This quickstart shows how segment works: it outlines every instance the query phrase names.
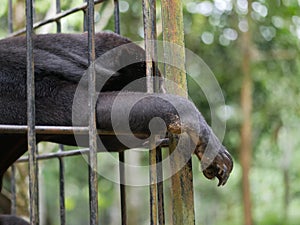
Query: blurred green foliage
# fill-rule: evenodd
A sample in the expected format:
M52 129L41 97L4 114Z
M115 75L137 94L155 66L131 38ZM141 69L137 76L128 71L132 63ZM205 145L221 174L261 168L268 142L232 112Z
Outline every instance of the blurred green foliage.
M299 224L300 218L300 150L300 56L299 52L300 42L300 2L296 0L258 0L252 2L251 24L247 24L244 17L247 13L246 0L213 0L197 1L187 0L183 2L186 47L201 57L213 72L221 87L226 101L226 118L227 130L223 141L235 158L235 167L227 185L223 188L217 188L215 182L208 181L199 174L198 161L194 159L194 173L196 217L197 224L214 225L241 225L243 215L241 189L241 170L238 157L240 138L241 113L240 108L241 68L242 62L241 51L242 45L241 34L249 29L252 35L251 46L251 71L253 82L253 140L254 154L250 180L252 193L254 220L256 225ZM65 160L66 175L66 203L68 224L76 225L88 224L88 197L87 166L82 157L73 157ZM43 183L42 188L46 210L44 214L48 223L54 225L59 223L58 163L53 159L42 164ZM143 27L141 1L120 0L121 20L121 34L136 41L143 40ZM100 177L99 182L99 194L100 216L102 224L114 224L119 221L117 185ZM112 0L96 7L96 30L114 30ZM206 118L210 121L211 112L205 96L194 80L189 79L189 95ZM139 198L140 204L129 204L140 224L147 224L148 204L147 189L141 189L138 193L143 193ZM62 32L83 32L83 13L80 12L62 19ZM36 21L43 19L55 12L54 0L36 0ZM0 37L4 37L8 34L7 23L7 0L1 0L0 15ZM82 4L82 0L61 0L63 10ZM48 28L38 32L55 32L56 27L53 25ZM160 9L157 13L158 24L161 24ZM14 5L22 4L22 0L14 0ZM22 23L13 25L15 29L21 28ZM105 163L99 155L99 164ZM14 13L21 11L16 7ZM197 75L199 71L192 71ZM161 30L158 33L161 38Z

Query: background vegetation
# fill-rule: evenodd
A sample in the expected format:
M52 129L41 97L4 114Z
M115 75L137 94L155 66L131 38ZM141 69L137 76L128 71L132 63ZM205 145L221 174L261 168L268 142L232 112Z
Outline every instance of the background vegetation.
M227 126L224 143L235 158L235 167L227 185L221 188L216 188L216 182L211 182L203 178L197 167L198 161L194 162L194 176L196 215L196 224L215 225L223 224L234 225L246 224L271 225L283 224L296 225L300 220L300 130L300 56L299 52L300 42L300 0L258 0L254 1L240 0L211 0L199 1L185 0L183 3L186 47L199 55L210 68L216 77L222 89L226 103L226 114L218 115L219 119L226 121ZM66 173L66 203L68 224L76 225L88 224L88 205L87 166L81 156L65 159ZM41 196L44 224L59 224L58 162L54 160L41 163ZM120 0L121 18L121 34L135 41L143 40L143 26L141 1ZM100 177L99 184L100 217L102 224L115 224L119 223L118 194L118 185ZM148 224L148 187L129 187L128 191L129 199L129 224ZM112 0L96 7L96 30L113 30L113 9ZM209 122L211 114L206 98L193 81L189 79L189 94ZM55 14L55 0L35 0L36 13L35 22ZM83 14L79 12L62 20L62 32L82 32ZM25 19L24 0L13 0L14 31L24 26ZM7 10L8 0L1 0L0 15L0 37L8 36ZM63 10L82 4L82 0L61 0ZM36 33L56 32L56 24L39 28ZM43 151L52 151L58 147L43 143L39 148ZM127 152L127 157L145 160L148 156ZM110 168L99 154L100 164ZM157 21L161 24L160 10L158 10ZM158 32L161 37L161 26L159 26ZM168 181L165 188L168 193ZM196 75L200 71L194 71Z

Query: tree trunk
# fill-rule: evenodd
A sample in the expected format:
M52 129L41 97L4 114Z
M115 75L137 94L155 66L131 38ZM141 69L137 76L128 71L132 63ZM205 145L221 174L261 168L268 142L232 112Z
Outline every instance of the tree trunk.
M251 36L249 31L248 31L243 34L242 39L243 59L242 70L243 76L243 80L241 90L241 105L243 116L243 121L241 127L241 137L240 154L240 158L242 169L242 191L243 195L244 217L244 225L253 225L252 219L251 192L250 187L249 174L251 165L252 151L252 122L251 118L252 106L252 81L250 68L251 60L250 50L251 42ZM248 15L250 15L251 1L248 1ZM249 30L250 28L249 20L248 18Z

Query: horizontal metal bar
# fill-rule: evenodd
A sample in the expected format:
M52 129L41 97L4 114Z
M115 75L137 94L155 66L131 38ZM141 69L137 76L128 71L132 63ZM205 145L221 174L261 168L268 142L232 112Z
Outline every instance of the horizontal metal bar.
M89 149L88 148L84 148L82 149L74 150L64 151L60 151L52 153L46 153L37 155L37 160L44 160L48 159L61 158L71 156L75 156L83 154L87 154L89 153ZM28 162L29 159L28 156L26 156L19 158L16 162L16 163L27 162Z
M38 134L72 134L75 132L81 134L81 133L85 134L88 133L88 128L86 127L80 127L62 126L35 126L36 132ZM27 125L0 125L0 134L15 134L13 133L20 134L27 133L28 127Z
M35 126L36 134L73 134L75 133L80 135L81 134L87 134L89 133L89 129L88 127L84 127L74 126L75 127L69 126ZM0 125L0 134L23 134L27 133L28 129L28 125ZM122 135L127 135L130 133L124 132L117 132L102 130L98 129L97 132L98 135L117 135L115 134ZM133 133L138 137L145 138L149 136L147 134L139 133Z
M89 148L83 148L79 149L64 151L60 151L51 153L47 153L39 154L37 156L37 160L41 160L57 158L61 158L70 156L74 156L84 154L88 154L89 152ZM28 162L28 156L25 156L20 158L16 161L17 163L24 162ZM166 140L165 142L161 142L164 144L157 147L165 147L163 145L167 145L166 144Z
M56 22L65 17L71 14L75 13L79 11L84 10L87 8L87 4L86 2L81 5L68 10L62 12L57 14L51 18L40 21L33 24L33 29L36 29L44 25L54 22ZM7 37L11 37L20 35L26 33L26 28L23 28L8 35ZM107 0L95 0L94 3L94 4L98 4L103 2Z

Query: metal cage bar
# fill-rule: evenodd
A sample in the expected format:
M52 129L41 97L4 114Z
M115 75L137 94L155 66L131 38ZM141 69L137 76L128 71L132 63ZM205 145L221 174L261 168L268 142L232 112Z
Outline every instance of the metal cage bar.
M159 146L157 147L156 158L156 163L157 169L156 167L157 173L157 188L158 210L158 219L159 225L165 225L165 217L164 198L164 191L163 178L162 159L162 151L161 146Z
M172 212L173 225L180 225L184 224L189 225L195 225L194 203L193 188L192 162L188 151L189 147L190 141L187 137L181 136L181 140L179 143L173 135L170 135L170 144L169 148L170 154L170 161L171 169L174 174L171 179ZM182 167L181 165L185 162L188 162Z
M13 33L13 10L12 5L13 7L12 0L9 0L8 3L8 28L9 34Z
M60 210L60 219L61 225L65 225L66 223L66 218L65 197L65 177L64 162L63 157L59 156L58 155L59 167L59 190L60 196L59 200ZM64 148L64 146L63 145L59 145L59 148L58 153L59 153L63 152Z
M88 14L87 10L89 2L89 0L83 0L83 1L86 5L86 7L82 10L83 12L83 30L86 31L88 30Z
M125 181L126 183L125 176L125 165L124 167L125 159L125 154L124 152L120 152L119 155L119 165L120 183L120 195L121 213L121 224L123 225L127 225L127 212L126 195L126 188Z
M145 42L146 62L146 66L147 88L147 92L152 93L155 91L153 82L153 78L156 74L155 68L153 65L153 61L155 62L157 58L157 49L155 44L155 40L157 40L156 25L156 0L143 0L143 10L144 30Z
M172 183L171 187L172 207L173 212L172 215L173 225L195 225L193 186L192 161L189 159L181 169L180 164L183 158L186 158L184 149L188 146L189 142L188 140L184 141L186 143L178 147L178 144L175 138L171 135L169 148L170 152L170 161L172 173L173 175L171 179ZM183 47L184 45L183 19L182 0L161 0L162 12L163 34L163 39L164 43L168 43L175 44ZM169 89L168 92L186 97L187 97L187 91L183 92L180 90L187 90L187 84L185 68L185 48L171 48L167 47L168 44L164 48L164 55L169 58L171 62L170 65L165 64L165 74L167 79L175 82L178 86L178 88ZM181 134L181 140L185 139ZM171 65L177 65L175 67Z
M115 33L120 34L120 17L119 4L119 0L114 0L114 25Z
M47 24L55 22L59 20L72 14L77 12L82 11L84 12L87 8L88 6L87 2L84 2L82 5L66 10L47 19L37 22L36 21L33 25L33 29L36 29ZM25 27L24 29L20 29L7 36L9 37L16 36L27 33ZM95 5L103 2L107 0L94 0L94 3Z
M33 24L34 9L33 4L33 0L26 0L26 29L22 29L13 33L12 4L12 0L9 0L9 17L8 19L10 36L15 36L21 34L26 33L27 37L27 54L28 126L0 125L0 133L24 133L28 132L29 155L18 160L18 162L29 162L30 186L30 214L31 224L39 224L38 185L38 168L37 164L38 160L57 158L59 162L60 216L61 225L66 225L65 211L64 166L63 157L85 154L89 156L89 180L90 212L90 225L94 225L98 224L98 191L97 158L97 134L110 135L113 133L96 129L96 122L95 105L96 101L95 90L95 75L93 65L95 59L94 18L94 5L106 1L104 0L84 0L83 4L77 7L61 12L60 7L60 0L56 0L56 15L48 19ZM88 127L63 127L35 126L34 85L34 68L32 42L32 34L34 29L53 22L57 23L57 33L61 32L61 24L60 19L79 11L84 11L84 30L88 32L88 57L90 64L89 75L89 104L90 118ZM161 163L162 159L161 146L156 146L158 142L158 136L150 141L149 161L150 169L150 223L156 225L165 225L165 217L163 183L163 172ZM173 224L195 224L193 198L193 193L191 165L191 160L188 165L176 175L172 179L173 211L179 211L173 214ZM157 56L157 48L155 40L157 40L156 27L156 0L143 0L143 12L147 75L147 84L148 92L155 92L159 91L158 82L154 80L158 73L158 69L155 63ZM83 149L63 152L63 146L60 144L58 152L45 154L37 155L37 147L35 138L36 134L72 134L75 132L82 134L89 135L89 141L90 145L88 149ZM125 157L125 153L119 153L119 158L121 213L121 220L123 225L127 225L125 177L124 165ZM114 0L114 14L115 32L120 34L119 0ZM14 167L12 167L12 212L16 214L16 197ZM162 0L162 14L171 9L170 6L174 0L171 2ZM176 140L171 137L170 148L172 150L176 144ZM164 16L163 21L164 28L168 22ZM185 187L179 187L184 180L186 183ZM177 26L172 24L172 29ZM177 165L170 163L172 167ZM144 134L139 136L145 138ZM178 29L182 29L179 25ZM167 13L172 13L172 10Z
M97 138L96 117L96 113L95 109L96 103L96 77L94 65L95 57L95 41L94 18L94 0L88 0L88 12L87 17L88 21L87 25L88 37L88 50L89 70L88 68L89 74L88 82L89 104L89 150L90 148L89 155L89 187L90 209L90 225L98 225L98 184L97 161Z
M157 199L157 188L156 184L157 180L157 176L156 157L157 152L156 143L156 137L153 137L150 141L149 163L150 169L149 173L150 181L150 225L157 225L157 214L158 216L157 207L158 204Z
M61 4L60 0L56 0L56 14L62 13L61 12ZM59 18L58 20L56 20L57 29L57 33L61 33L61 22Z
M16 215L17 211L16 213L16 167L14 163L11 167L11 181L10 179L11 185L11 213L12 215ZM9 0L8 3L8 30L9 34L13 33L13 5L12 0Z
M36 143L35 120L35 96L34 73L33 46L33 42L32 38L33 32L33 15L34 17L33 8L33 0L26 0L26 41L27 47L26 51L27 55L27 119L28 129L27 133L28 143L29 165L29 183L30 205L30 221L31 225L39 225L39 204L38 176L38 164L36 159L37 153Z
M124 166L125 160L125 153L123 152L119 152L119 177L120 175L119 182L120 194L121 214L121 224L123 225L127 225L127 213L126 194L126 187L125 182L126 184L125 171L125 164ZM114 0L114 25L115 33L120 34L120 17L119 2L118 0Z
M65 225L66 223L66 217L65 198L65 176L64 161L63 157L59 156L57 157L59 164L59 201L60 223L61 225ZM61 12L61 2L60 0L56 0L56 14L62 13ZM57 33L61 33L62 28L60 19L59 18L56 22L57 29L56 30ZM64 150L64 146L60 144L59 147L58 153L62 153Z
M145 41L146 63L147 89L148 92L159 92L159 86L157 81L156 81L158 73L157 63L157 46L156 39L157 41L156 20L156 0L143 0L143 9L144 31ZM161 147L155 147L158 139L157 137L150 141L149 161L150 169L149 173L150 179L150 225L156 225L158 220L160 225L165 225L164 199L163 190L163 186L162 182L163 176L161 164Z

